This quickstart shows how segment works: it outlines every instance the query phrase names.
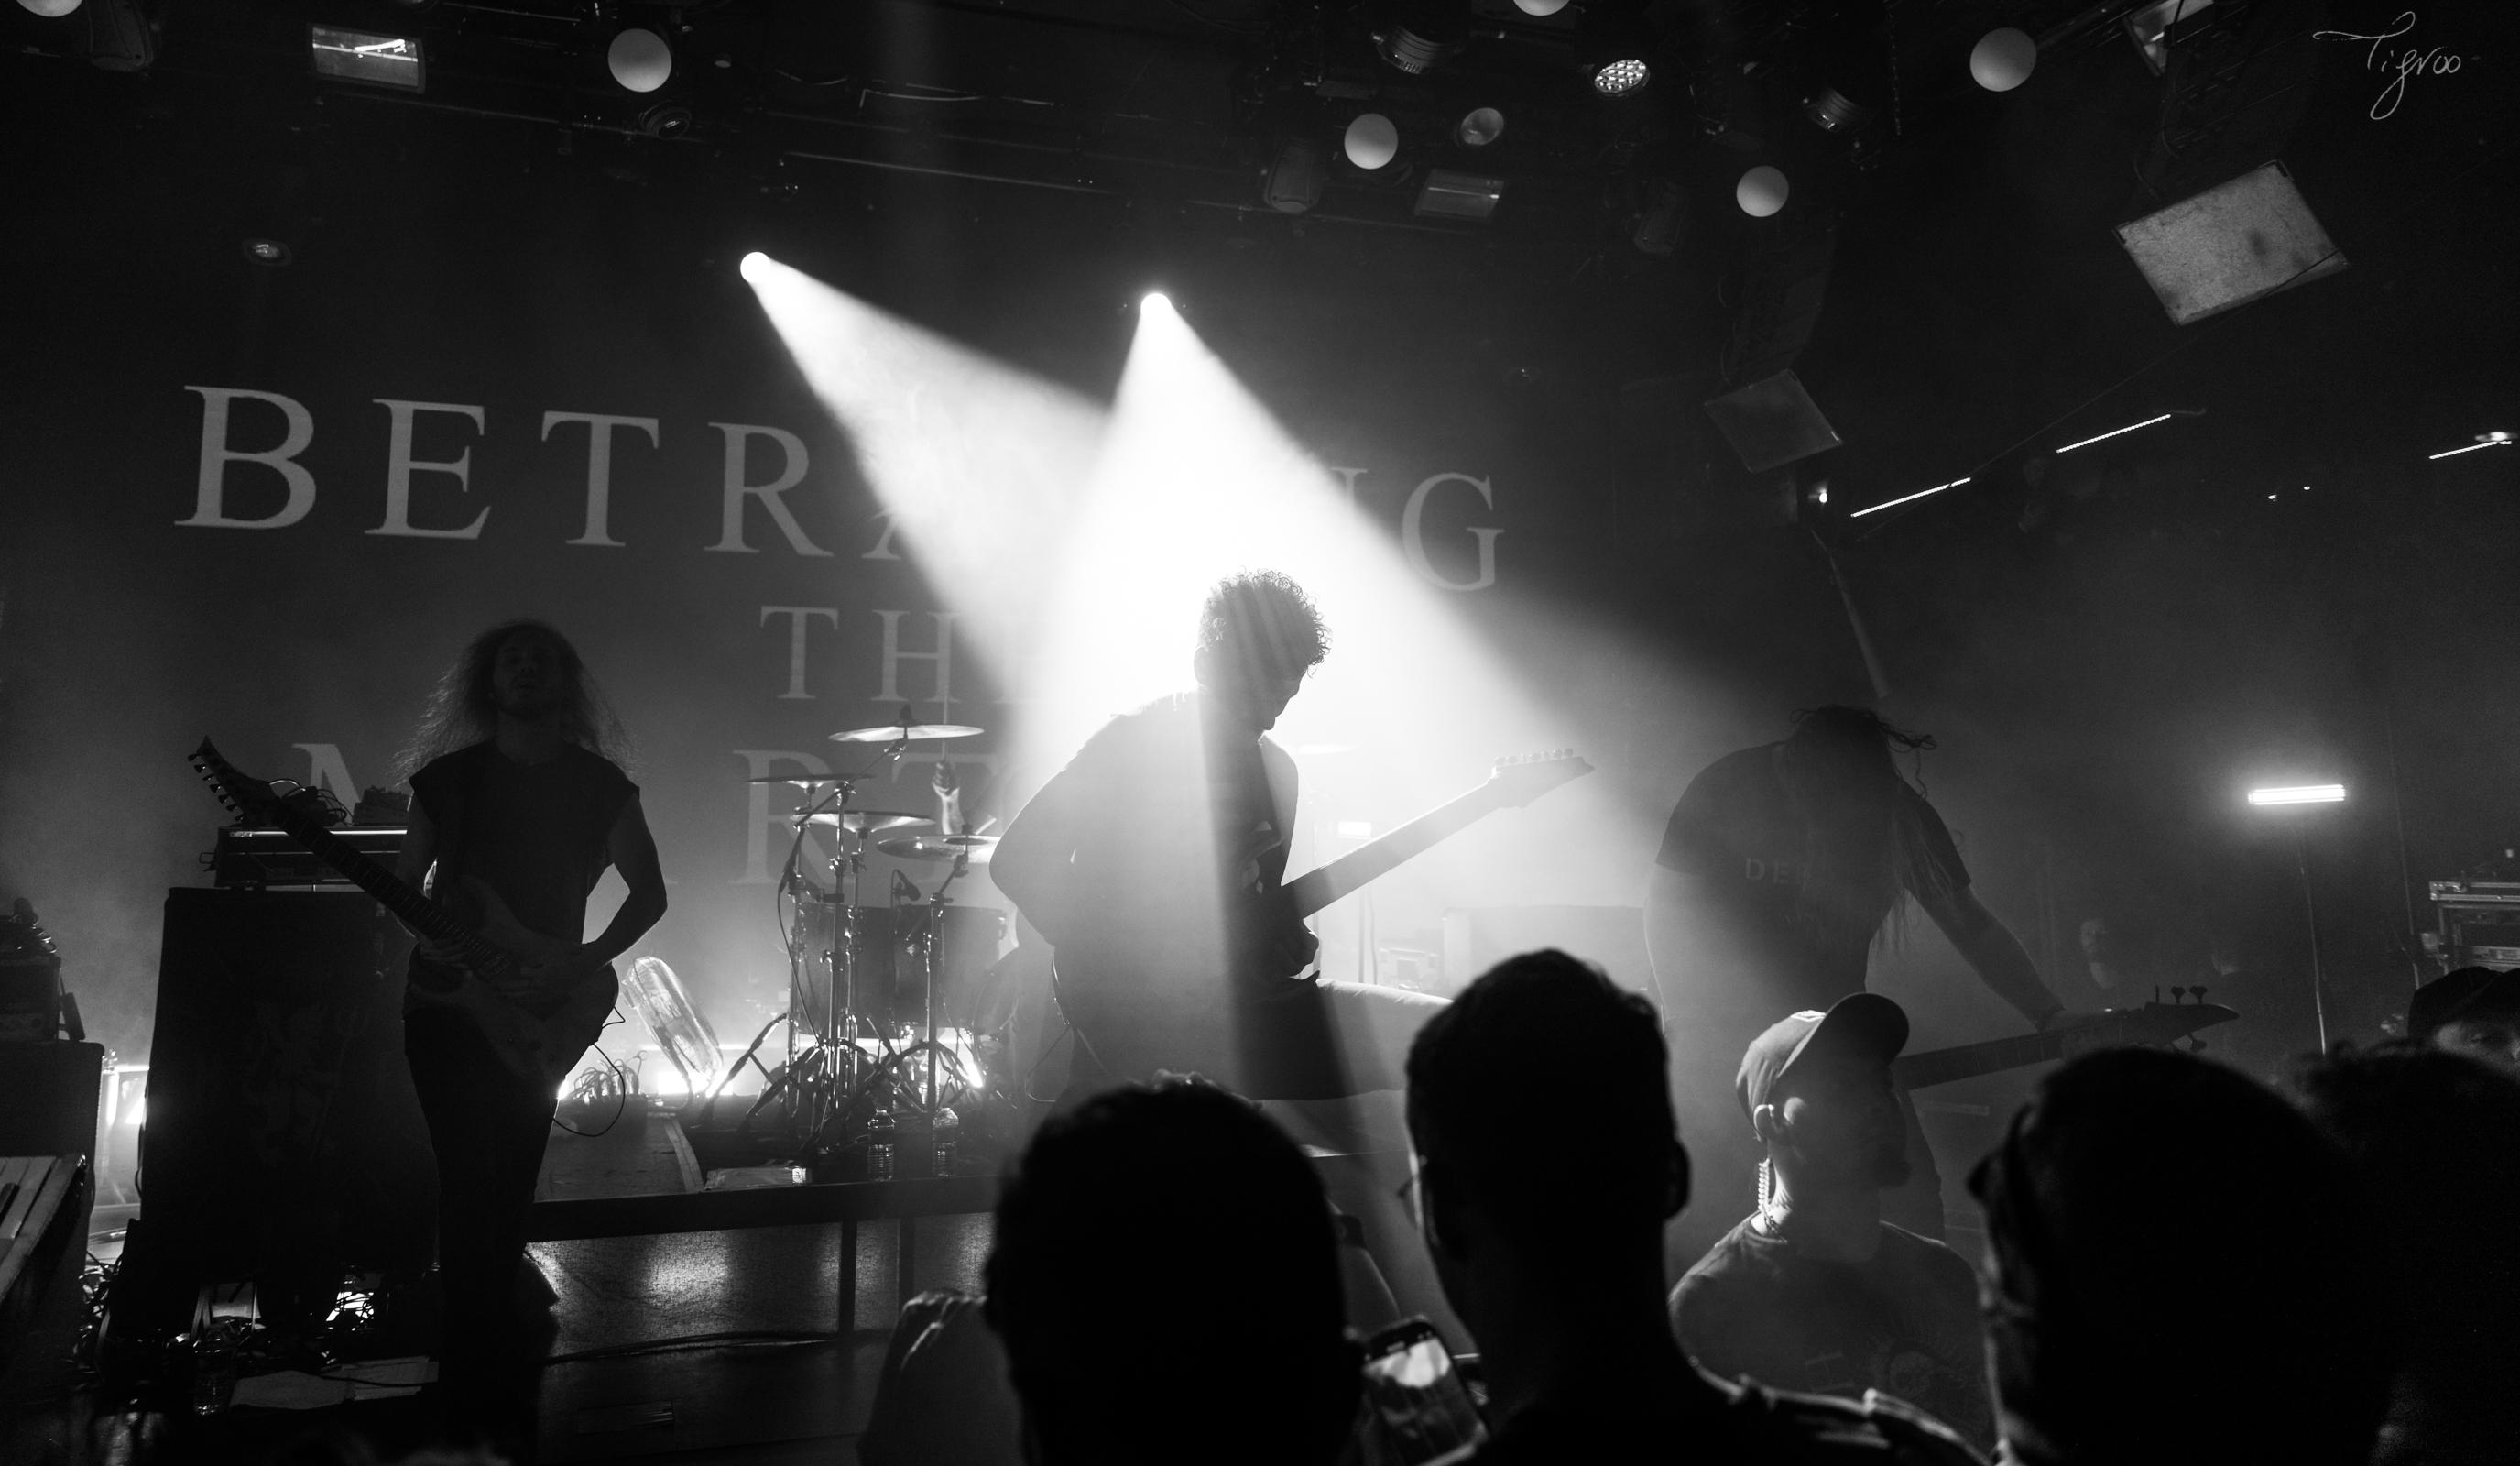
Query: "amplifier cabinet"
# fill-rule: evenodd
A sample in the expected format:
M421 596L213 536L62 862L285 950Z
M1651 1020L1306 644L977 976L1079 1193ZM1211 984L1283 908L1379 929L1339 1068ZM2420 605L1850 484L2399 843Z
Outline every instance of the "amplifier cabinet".
M432 1246L434 1168L401 1048L401 975L411 939L364 893L175 889L168 893L139 1171L143 1227L133 1235L143 1273L155 1280L142 1310L177 1328L201 1282L253 1277L267 1317L292 1306L327 1306L344 1266L413 1272L426 1267Z
M2474 966L2504 970L2520 969L2520 883L2460 880L2429 882L2429 893L2437 913L2437 931L2427 935L2426 943L2449 971Z

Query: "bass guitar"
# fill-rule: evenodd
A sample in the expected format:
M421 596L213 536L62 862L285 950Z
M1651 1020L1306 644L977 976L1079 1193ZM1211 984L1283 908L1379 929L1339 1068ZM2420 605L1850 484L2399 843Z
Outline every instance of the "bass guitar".
M2204 1029L2235 1020L2239 1015L2231 1008L2200 1001L2189 1003L2147 1002L2138 1008L2112 1010L2068 1028L1906 1055L1891 1062L1892 1080L1899 1088L1912 1090L2054 1060L2098 1048L2171 1044Z
M331 832L332 816L317 793L301 788L283 795L280 786L248 777L227 762L206 737L189 760L219 800L243 823L276 825L430 942L460 954L454 966L414 953L410 994L414 1004L451 1009L472 1023L510 1071L554 1092L602 1030L613 1004L612 985L586 980L557 998L527 1005L501 994L490 980L510 977L535 960L563 953L574 944L526 929L491 888L468 878L466 888L479 908L478 921L467 922Z
M1281 898L1296 919L1307 918L1493 812L1526 804L1559 786L1593 771L1593 765L1569 749L1498 759L1485 781L1443 804L1295 879L1281 883L1285 850L1282 843L1229 859L1236 900L1250 904ZM1212 934L1167 935L1138 930L1112 940L1083 936L1058 949L1055 967L1062 983L1080 981L1097 989L1151 995L1171 988L1180 976L1213 967L1219 959ZM1235 987L1248 995L1263 991L1278 975L1230 974Z

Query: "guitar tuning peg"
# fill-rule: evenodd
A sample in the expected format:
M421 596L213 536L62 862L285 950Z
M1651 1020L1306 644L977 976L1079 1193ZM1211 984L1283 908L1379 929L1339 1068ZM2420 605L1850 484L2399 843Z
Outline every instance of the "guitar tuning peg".
M2169 988L2174 1003L2182 1002L2185 998L2187 990L2183 985L2174 985Z
M2190 990L2195 1001L2200 1005L2206 1002L2207 988L2202 985L2191 986Z
M2189 1053L2201 1053L2207 1046L2206 1042L2200 1037L2190 1037L2187 1045Z
M2161 1000L2162 996L2162 990L2160 985L2156 985L2154 989L2153 1000L2157 1005Z

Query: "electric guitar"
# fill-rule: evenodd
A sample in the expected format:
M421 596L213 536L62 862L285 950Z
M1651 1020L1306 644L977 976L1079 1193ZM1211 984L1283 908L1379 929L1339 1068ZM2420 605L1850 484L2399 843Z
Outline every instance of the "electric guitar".
M460 953L460 966L443 964L414 953L410 993L415 1004L452 1009L472 1023L510 1071L554 1091L600 1033L613 1003L610 985L584 980L560 997L528 1005L500 994L488 980L512 975L531 961L569 950L574 944L524 928L492 889L469 878L465 884L481 911L478 921L468 923L332 833L330 813L314 791L301 789L284 796L269 782L251 779L227 762L206 737L188 759L221 802L242 822L268 822L277 826L431 942Z
M1911 1090L2049 1061L2097 1048L2169 1044L2209 1027L2236 1020L2239 1015L2231 1008L2200 1001L2192 1003L2148 1002L2138 1008L2111 1010L2088 1022L2068 1028L1906 1055L1891 1062L1891 1077L1897 1087Z
M1270 898L1282 898L1295 920L1309 917L1498 809L1522 806L1563 784L1594 771L1593 765L1569 749L1498 759L1485 782L1351 851L1290 881L1281 883L1285 853L1283 843L1239 852L1225 863L1238 874L1232 885L1233 898L1251 908ZM1107 940L1082 936L1059 947L1056 969L1063 982L1080 978L1097 986L1150 993L1169 985L1168 980L1215 964L1219 954L1200 939L1170 939L1142 931L1111 932ZM1227 974L1237 990L1249 994L1282 974Z

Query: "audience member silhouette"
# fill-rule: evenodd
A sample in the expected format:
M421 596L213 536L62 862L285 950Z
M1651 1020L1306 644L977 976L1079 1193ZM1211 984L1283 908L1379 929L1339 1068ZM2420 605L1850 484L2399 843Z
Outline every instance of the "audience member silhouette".
M2032 1466L2178 1466L2265 1461L2296 1466L2357 1466L2368 1457L2384 1407L2390 1364L2369 1226L2351 1163L2298 1110L2238 1072L2176 1051L2122 1048L2075 1059L2047 1078L1970 1180L1988 1217L1988 1327L2003 1461Z
M1356 1416L1361 1351L1346 1332L1332 1216L1320 1182L1296 1146L1248 1103L1200 1080L1116 1088L1043 1125L1009 1177L998 1210L995 1247L986 1266L988 1319L1003 1341L1023 1415L1028 1458L1045 1466L1128 1466L1188 1461L1301 1466L1336 1460Z
M2299 1081L2311 1115L2358 1163L2383 1225L2383 1245L2372 1261L2391 1287L2401 1357L2374 1466L2454 1466L2510 1460L2520 1447L2520 1260L2512 1240L2520 1230L2520 1078L2460 1054L2393 1046L2336 1054L2312 1063Z
M1976 1459L1958 1437L1909 1406L1877 1397L1863 1404L1724 1383L1693 1365L1681 1351L1665 1316L1661 1229L1687 1201L1690 1167L1676 1130L1666 1078L1666 1048L1651 1006L1562 951L1517 955L1474 981L1417 1036L1409 1060L1408 1121L1418 1156L1420 1223L1448 1297L1478 1344L1494 1436L1468 1458L1479 1466L1530 1462L1966 1462Z
M2451 972L2415 989L2408 1011L2408 1037L2416 1043L2464 1053L2520 1071L2520 973L2471 966Z
M1743 1053L1734 1087L1743 1115L1767 1153L1769 1180L1760 1205L1690 1268L1671 1296L1672 1324L1697 1363L1726 1378L1747 1375L1780 1388L1860 1397L1869 1388L1909 1400L1954 1426L1982 1449L1995 1445L1975 1273L1953 1250L1883 1219L1884 1196L1911 1176L1909 1129L1889 1068L1909 1037L1909 1020L1896 1003L1875 993L1856 993L1820 1012L1797 1013L1772 1026Z

